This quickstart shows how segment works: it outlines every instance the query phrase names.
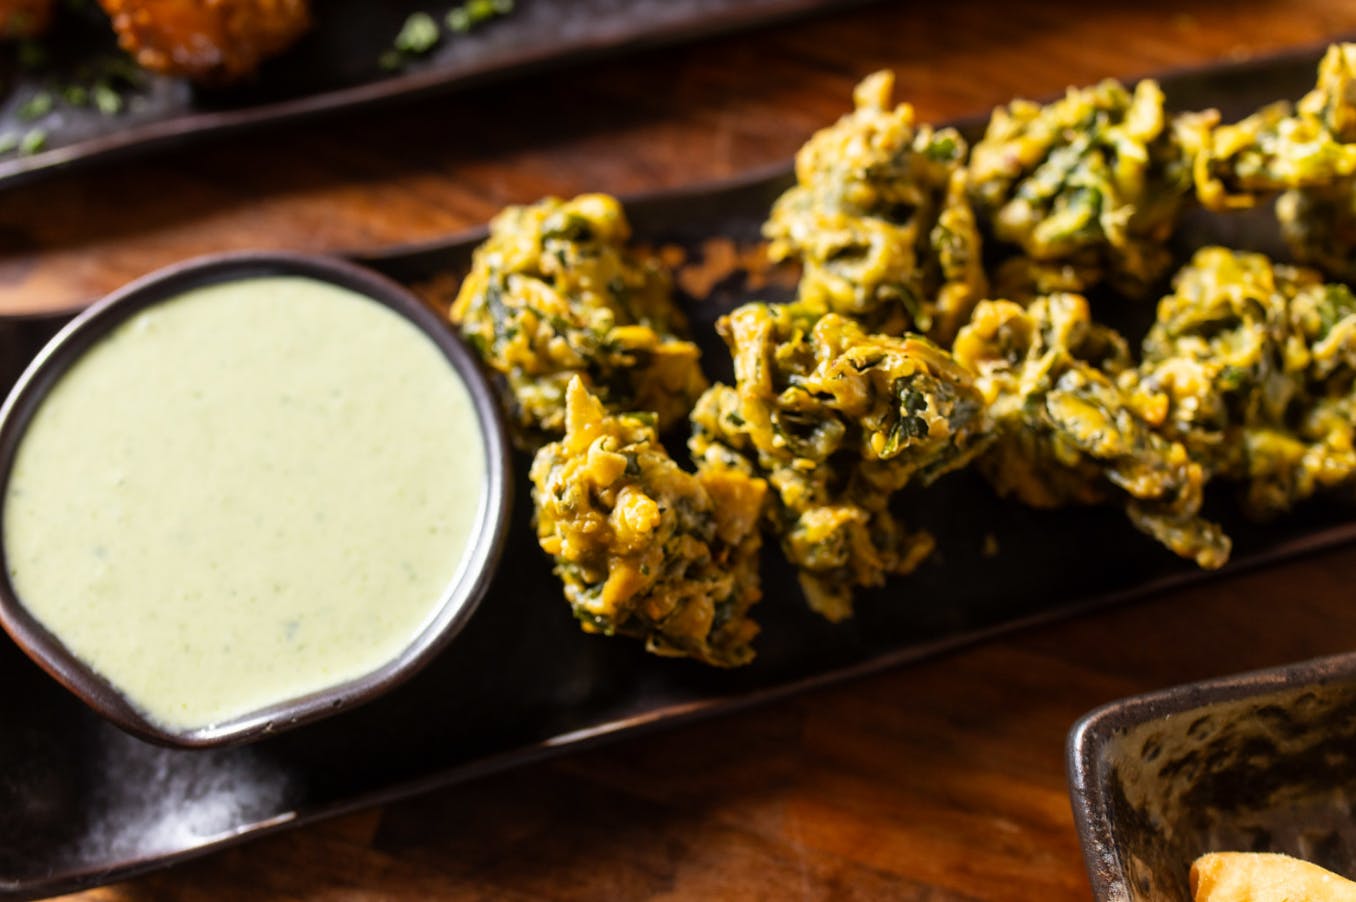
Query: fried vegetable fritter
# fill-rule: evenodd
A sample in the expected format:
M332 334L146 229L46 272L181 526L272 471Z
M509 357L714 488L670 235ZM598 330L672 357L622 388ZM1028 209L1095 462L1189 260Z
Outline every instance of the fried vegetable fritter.
M1352 448L1353 379L1356 375L1356 297L1343 285L1325 284L1313 270L1272 264L1264 255L1214 248L1203 248L1174 279L1174 292L1160 302L1155 323L1144 340L1142 366L1122 382L1133 389L1134 406L1161 432L1184 445L1213 475L1244 483L1244 507L1255 516L1268 516L1285 510L1322 488L1348 483L1356 472Z
M1277 202L1276 213L1285 241L1296 261L1316 267L1332 278L1347 282L1356 281L1356 180L1349 179L1329 186L1290 190L1281 195Z
M1237 123L1214 127L1193 164L1197 197L1203 205L1212 210L1249 207L1278 192L1290 189L1325 189L1356 175L1356 44L1331 45L1320 64L1316 86L1296 104L1279 100Z
M982 302L955 343L956 358L975 373L998 437L978 465L999 493L1038 507L1097 503L1119 495L1133 524L1176 553L1210 569L1224 565L1231 545L1218 526L1199 517L1207 474L1180 443L1161 438L1139 414L1115 380L1132 366L1126 342L1114 331L1091 321L1086 300L1075 294L1057 294L1038 299L1026 308L1005 300Z
M610 414L576 375L568 384L564 438L539 450L531 469L539 543L553 558L566 595L585 631L642 637L650 651L664 655L685 655L715 666L745 665L754 655L750 643L758 629L748 611L761 595L758 570L759 530L767 484L739 470L709 465L695 476L679 468L658 441L651 416L634 413Z
M121 45L144 68L160 73L183 76L199 82L220 83L235 81L254 72L260 63L290 46L311 27L309 0L98 0L111 19Z
M1236 123L1215 128L1195 162L1196 192L1202 204L1213 211L1256 206L1282 191L1275 210L1285 239L1297 261L1319 267L1327 275L1344 280L1356 279L1356 184L1356 43L1330 46L1320 63L1315 87L1295 104L1279 101Z
M631 231L619 204L611 197L593 194L566 201L550 198L528 207L508 207L492 221L489 239L475 251L472 271L462 283L450 316L487 365L502 377L508 392L501 392L519 445L529 448L562 434L565 427L565 389L575 375L613 411L641 410L656 413L660 432L685 418L705 386L696 345L677 336L685 327L684 317L672 301L670 277L656 260L639 257L625 247Z
M0 0L0 40L36 37L46 31L51 21L55 0Z
M906 529L890 510L890 498L908 483L926 484L970 461L986 444L986 424L981 399L969 375L941 348L921 336L892 337L867 333L851 319L800 305L747 304L720 320L717 327L733 354L737 386L716 385L703 396L693 414L692 455L700 471L738 469L764 477L773 490L770 520L788 558L796 566L810 606L832 621L850 616L853 588L881 585L887 575L911 572L933 550L932 536Z
M897 335L909 328L948 341L986 290L978 232L964 192L965 140L953 129L917 125L911 105L892 106L893 73L878 72L864 80L854 91L855 110L812 137L796 156L797 184L778 199L765 229L773 260L796 258L805 267L798 298L804 303L861 320L868 329Z
M1278 201L1276 211L1287 243L1297 261L1318 267L1329 276L1350 282L1356 279L1356 43L1331 46L1320 64L1316 87L1298 104L1298 116L1311 124L1309 128L1323 136L1321 167L1309 161L1316 153L1299 157L1291 167L1302 171L1319 170L1303 180L1292 178L1280 186L1288 189Z
M1066 287L1084 289L1105 276L1133 292L1155 281L1170 264L1165 244L1191 188L1190 149L1210 123L1209 114L1171 119L1165 114L1162 92L1153 80L1140 81L1131 92L1114 80L1106 80L1093 87L1069 90L1063 98L1044 106L1020 99L994 111L983 139L972 150L968 171L969 192L983 224L1000 241L1016 247L1036 269L1030 280L1036 288ZM1050 273L1061 278L1052 284Z

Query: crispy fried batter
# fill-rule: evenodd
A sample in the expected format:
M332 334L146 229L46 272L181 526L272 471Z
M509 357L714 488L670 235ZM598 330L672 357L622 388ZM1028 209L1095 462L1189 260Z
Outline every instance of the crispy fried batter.
M122 47L145 69L211 83L227 83L252 74L263 60L276 54L293 44L310 26L309 0L98 0L109 15Z
M955 343L956 358L975 373L999 438L978 464L998 491L1039 507L1094 503L1119 495L1133 524L1178 554L1209 568L1221 567L1229 556L1230 542L1217 526L1199 517L1207 471L1190 458L1184 445L1158 436L1132 406L1115 377L1129 371L1130 359L1125 341L1112 330L1091 321L1086 300L1070 293L1039 298L1026 309L1009 301L983 301Z
M799 570L801 583L812 608L833 621L849 617L854 587L881 585L887 575L911 572L933 548L932 536L907 530L890 511L890 498L908 483L925 484L967 463L982 449L986 436L982 403L969 375L942 349L920 336L892 337L869 334L848 318L797 305L749 304L722 318L717 327L734 355L737 386L716 385L703 396L694 412L690 448L699 468L740 469L766 478L775 495L769 518L787 556Z
M1196 157L1193 172L1197 195L1202 204L1213 210L1250 207L1274 193L1290 189L1324 189L1356 175L1356 65L1356 44L1331 45L1320 64L1316 86L1296 104L1281 100L1238 122L1214 128Z
M641 410L656 413L661 432L683 419L706 386L696 345L675 336L686 324L672 297L669 276L656 260L641 257L626 249L630 228L616 199L602 195L584 195L568 201L549 198L529 207L509 207L492 221L490 238L476 250L471 273L464 279L450 316L487 365L500 375L509 390L502 395L519 444L530 448L565 431L565 388L575 375L613 411Z
M1189 874L1189 883L1193 902L1356 902L1356 884L1334 873L1309 862L1276 853L1221 852L1202 855L1193 862Z
M576 375L568 384L564 438L539 450L531 469L539 544L555 561L566 595L585 631L634 636L645 640L648 650L663 655L685 655L718 667L745 664L754 657L750 643L758 629L747 613L761 595L758 573L759 527L767 484L736 469L709 466L695 476L680 469L658 441L651 416L627 413L610 415Z
M1257 517L1280 513L1322 488L1349 483L1356 474L1356 456L1353 452L1353 382L1356 378L1356 299L1345 285L1324 284L1316 271L1274 264L1263 255L1206 247L1176 276L1173 293L1160 302L1156 321L1145 340L1140 371L1123 381L1133 388L1133 404L1154 426L1184 445L1215 475L1244 483L1246 508Z
M1209 114L1168 120L1159 86L1151 80L1140 81L1131 92L1111 79L1090 88L1070 89L1062 99L1045 106L1021 99L994 111L983 139L973 148L968 167L969 192L982 221L999 241L1015 246L1037 270L1029 280L1034 288L1062 287L1084 289L1106 275L1134 292L1153 282L1170 264L1165 244L1190 189L1190 150L1210 121ZM1043 270L1060 275L1059 282L1051 282Z
M796 156L797 184L779 199L765 228L773 260L796 258L805 266L799 293L801 302L861 320L868 329L897 335L910 328L949 341L986 289L975 219L964 195L965 142L955 130L916 125L913 108L906 103L891 108L893 74L880 71L864 80L855 90L855 111L814 135Z

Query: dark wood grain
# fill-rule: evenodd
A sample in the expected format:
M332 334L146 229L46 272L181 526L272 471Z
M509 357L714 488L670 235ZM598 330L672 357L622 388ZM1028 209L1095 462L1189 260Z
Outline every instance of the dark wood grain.
M1088 894L1065 790L1062 741L1071 722L1092 705L1137 691L1356 647L1356 605L1351 604L1356 551L1343 551L1106 612L722 720L639 739L261 841L155 876L79 896L88 900L537 898L1076 899ZM812 22L386 111L304 126L60 179L6 193L0 207L0 311L71 307L149 269L193 253L239 247L348 248L430 237L478 223L506 202L581 190L639 191L716 177L787 158L810 131L843 111L853 81L874 68L891 65L925 118L971 113L1015 94L1048 94L1066 84L1270 51L1356 32L1356 7L1339 0L1087 3L973 0L953 4L891 3Z

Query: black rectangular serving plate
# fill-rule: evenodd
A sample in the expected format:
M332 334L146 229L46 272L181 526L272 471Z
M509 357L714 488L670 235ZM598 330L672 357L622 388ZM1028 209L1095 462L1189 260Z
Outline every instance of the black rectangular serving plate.
M22 135L36 125L46 131L45 149L27 156L13 151L0 156L0 186L57 168L213 134L412 97L633 50L723 34L866 0L518 0L511 14L482 24L468 34L446 34L439 45L398 72L385 71L379 63L409 14L424 10L439 18L461 0L323 0L314 4L315 27L296 46L264 64L256 77L226 88L196 88L186 80L144 73L128 93L125 108L114 116L57 101L56 111L36 121L26 120L21 111L34 96L73 81L83 84L91 79L77 74L92 61L117 57L116 42L106 18L96 11L78 14L64 10L53 33L42 42L47 60L39 67L23 67L16 46L0 46L0 134Z
M773 547L765 556L757 662L744 669L720 672L688 661L652 658L635 641L586 635L579 630L531 533L525 458L517 460L519 505L501 571L473 621L443 654L409 683L361 709L241 748L180 752L141 743L92 714L6 642L0 648L0 895L44 894L110 881L277 829L410 794L642 729L724 712L933 654L1019 627L1207 578L1136 532L1113 508L1038 512L1000 501L972 473L957 473L909 501L911 523L935 530L941 551L917 573L859 597L855 620L833 626L807 611L793 575ZM696 259L712 235L751 244L774 197L790 182L784 168L735 182L634 200L628 206L639 241L679 246ZM1164 89L1179 108L1220 107L1232 117L1278 97L1297 97L1312 82L1317 50L1282 58L1167 76ZM1243 522L1223 497L1217 511L1237 543L1231 572L1356 539L1356 508L1336 502L1314 503L1268 526ZM369 257L364 262L410 283L465 266L480 232L448 241ZM686 301L712 377L729 378L728 356L710 329L717 315L753 295L738 272L718 283L709 298ZM1189 246L1219 241L1274 250L1274 228L1265 215L1193 218L1181 231ZM9 378L55 323L12 320L0 324L0 375ZM1140 328L1152 305L1109 304L1098 312ZM987 533L998 540L998 555L983 555Z
M1356 654L1343 654L1302 663L1184 685L1107 704L1082 718L1069 735L1068 764L1073 807L1094 893L1099 902L1190 902L1189 869L1196 857L1210 851L1280 852L1308 860L1342 875L1356 875L1356 821L1352 820L1351 801L1356 795Z

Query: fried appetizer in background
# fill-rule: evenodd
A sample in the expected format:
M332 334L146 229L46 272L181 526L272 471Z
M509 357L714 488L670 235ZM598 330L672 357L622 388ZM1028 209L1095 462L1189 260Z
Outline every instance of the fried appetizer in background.
M1196 193L1202 204L1212 210L1249 208L1282 192L1275 209L1286 241L1297 262L1315 265L1331 277L1350 281L1356 274L1356 166L1356 43L1330 46L1320 63L1315 87L1296 104L1282 101L1268 106L1238 123L1216 127L1193 165Z
M1220 568L1230 555L1230 541L1217 526L1199 517L1207 473L1182 444L1159 437L1133 407L1116 380L1132 366L1126 343L1115 331L1091 321L1085 298L1063 293L1038 299L1027 308L1003 300L982 302L955 342L956 359L975 373L998 437L978 465L998 492L1037 507L1098 503L1119 496L1133 525L1173 551L1205 568Z
M1021 99L994 111L982 140L973 147L968 168L969 193L984 227L1000 242L1012 246L1028 260L1023 266L1032 290L1082 290L1107 277L1133 295L1157 279L1170 265L1165 245L1191 188L1190 149L1210 122L1208 115L1168 120L1159 86L1151 80L1140 81L1132 92L1110 79L1091 88L1069 89L1063 98L1045 106Z
M501 392L519 445L528 449L565 432L565 388L575 376L612 411L641 410L655 412L660 432L683 420L706 385L696 345L676 336L685 329L685 320L673 301L669 275L656 261L632 253L626 246L631 230L616 199L593 193L567 201L549 198L531 206L507 208L491 222L489 239L475 251L472 267L451 308L451 318L488 367L500 375L508 391Z
M1316 267L1329 276L1347 282L1356 281L1356 180L1347 180L1327 187L1292 190L1285 193L1277 200L1276 213L1285 241L1296 261Z
M1331 46L1320 65L1317 85L1299 104L1299 115L1321 124L1321 130L1341 147L1327 147L1326 167L1333 175L1326 184L1286 184L1289 189L1277 202L1277 214L1286 241L1297 261L1318 267L1329 276L1350 282L1356 279L1356 43ZM1304 165L1302 158L1295 167Z
M1124 382L1133 389L1135 407L1161 432L1184 445L1217 476L1244 483L1244 507L1255 516L1277 515L1321 489L1349 483L1356 474L1352 415L1356 410L1356 300L1346 285L1325 284L1313 270L1272 264L1264 255L1217 248L1203 248L1174 279L1174 292L1160 301L1155 322L1144 340L1141 367Z
M1192 864L1189 879L1193 902L1356 902L1356 884L1314 864L1282 854L1225 852L1203 854Z
M970 461L985 446L986 426L982 402L969 374L938 346L919 336L894 337L867 333L851 319L800 305L754 304L744 306L718 321L717 329L732 350L737 385L716 385L703 396L694 412L690 449L700 472L739 470L765 478L772 490L771 523L813 609L834 622L851 616L854 588L882 585L887 575L909 573L933 550L931 535L906 529L890 510L891 497L910 482L924 485Z
M185 77L204 83L225 84L252 74L264 59L279 54L310 28L309 0L98 0L111 19L121 45L143 68L159 73Z
M0 0L0 40L36 37L46 31L51 21L55 0Z
M539 450L531 469L539 545L552 556L566 595L585 631L643 638L649 651L664 655L684 655L718 667L749 663L757 627L747 614L761 594L758 574L759 530L767 484L739 470L711 467L694 476L678 467L658 441L651 416L637 413L609 414L603 404L589 393L579 376L568 383L564 438Z
M1329 187L1356 174L1356 43L1330 46L1320 64L1315 87L1296 104L1285 101L1274 103L1237 123L1214 127L1194 162L1194 178L1198 199L1211 210L1250 207L1280 190Z
M913 108L907 103L892 107L893 73L878 72L864 80L854 91L855 111L814 135L796 156L796 184L777 201L764 230L773 260L795 258L805 267L798 295L804 303L860 320L867 329L896 335L911 329L948 342L986 291L978 232L964 193L965 142L956 131L916 124Z

